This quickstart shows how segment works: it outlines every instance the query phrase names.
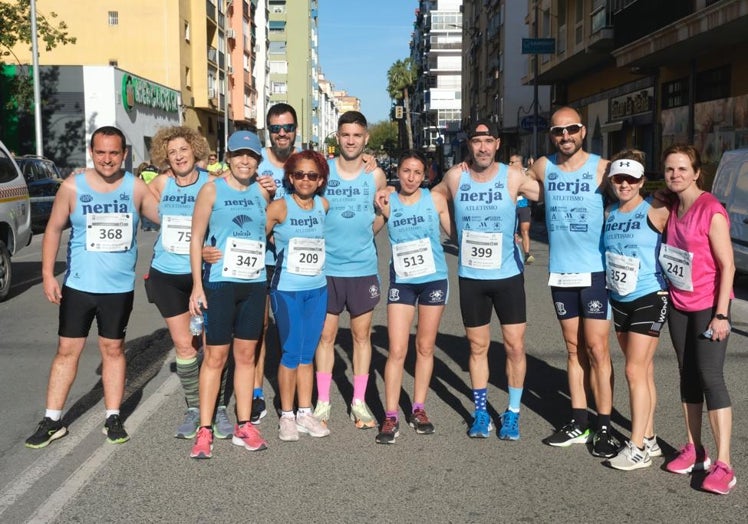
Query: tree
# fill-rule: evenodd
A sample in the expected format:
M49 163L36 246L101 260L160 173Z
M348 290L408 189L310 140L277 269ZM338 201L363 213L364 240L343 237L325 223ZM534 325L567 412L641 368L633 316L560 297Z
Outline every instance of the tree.
M415 83L417 74L411 57L403 60L397 60L390 68L387 73L388 85L388 93L392 99L403 102L405 118L405 124L409 149L413 149L413 142L409 94Z
M368 146L374 154L379 155L383 152L390 156L395 154L397 147L397 126L394 122L385 120L370 125L368 129L369 133L369 139Z
M0 66L0 70L4 70L6 65L17 65L27 73L23 76L14 75L12 79L8 79L6 73L6 83L7 93L3 93L4 109L9 110L23 110L30 111L33 99L33 84L27 65L21 64L13 52L15 46L22 43L31 44L30 2L26 0L0 0L0 6ZM37 32L40 43L49 51L58 45L74 44L77 40L69 35L66 24L63 20L56 24L52 20L58 17L56 13L51 12L45 16L37 12ZM5 62L9 55L13 60Z

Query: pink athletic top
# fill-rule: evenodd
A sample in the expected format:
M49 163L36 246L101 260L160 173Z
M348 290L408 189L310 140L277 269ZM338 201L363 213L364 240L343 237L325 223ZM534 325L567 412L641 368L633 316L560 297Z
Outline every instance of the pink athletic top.
M683 217L679 218L677 214L677 203L670 209L671 213L667 225L666 244L693 253L692 266L692 273L693 291L686 291L678 288L671 284L669 288L672 305L682 311L699 311L711 308L716 305L719 285L719 269L711 249L708 236L712 218L716 214L721 214L727 219L729 229L729 218L725 209L711 193L703 192ZM734 298L734 294L731 289L730 299Z

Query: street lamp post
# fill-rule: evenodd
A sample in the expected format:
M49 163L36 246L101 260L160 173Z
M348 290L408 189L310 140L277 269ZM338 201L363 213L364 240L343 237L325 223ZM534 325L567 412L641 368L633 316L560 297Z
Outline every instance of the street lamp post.
M43 156L42 125L40 84L39 71L38 48L37 26L36 7L36 0L30 0L31 29L32 45L32 59L33 81L34 103L35 127L35 132L36 152L37 156Z

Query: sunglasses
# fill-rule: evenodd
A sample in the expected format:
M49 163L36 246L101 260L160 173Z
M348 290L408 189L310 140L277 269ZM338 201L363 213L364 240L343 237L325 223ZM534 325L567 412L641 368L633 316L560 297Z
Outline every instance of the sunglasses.
M296 128L296 124L292 123L287 124L280 124L268 125L268 128L271 133L276 134L282 130L288 133L294 132Z
M584 124L571 124L564 126L552 126L549 131L552 136L559 137L563 136L565 132L570 135L574 135L578 133L582 128Z
M618 185L622 184L625 181L629 185L634 185L640 183L642 178L638 178L628 175L617 174L612 176L611 178L613 182Z
M300 181L306 178L313 182L317 181L321 176L319 173L313 172L307 172L297 171L290 174L294 181Z

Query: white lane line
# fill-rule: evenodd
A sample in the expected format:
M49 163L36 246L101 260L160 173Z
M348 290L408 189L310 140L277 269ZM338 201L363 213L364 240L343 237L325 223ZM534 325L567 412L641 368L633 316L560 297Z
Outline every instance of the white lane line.
M86 484L91 481L113 452L121 446L105 443L78 468L37 510L28 520L28 522L50 522L56 519L64 507ZM131 434L135 434L141 425L172 395L181 387L177 374L172 374L132 415L127 418L127 426Z

